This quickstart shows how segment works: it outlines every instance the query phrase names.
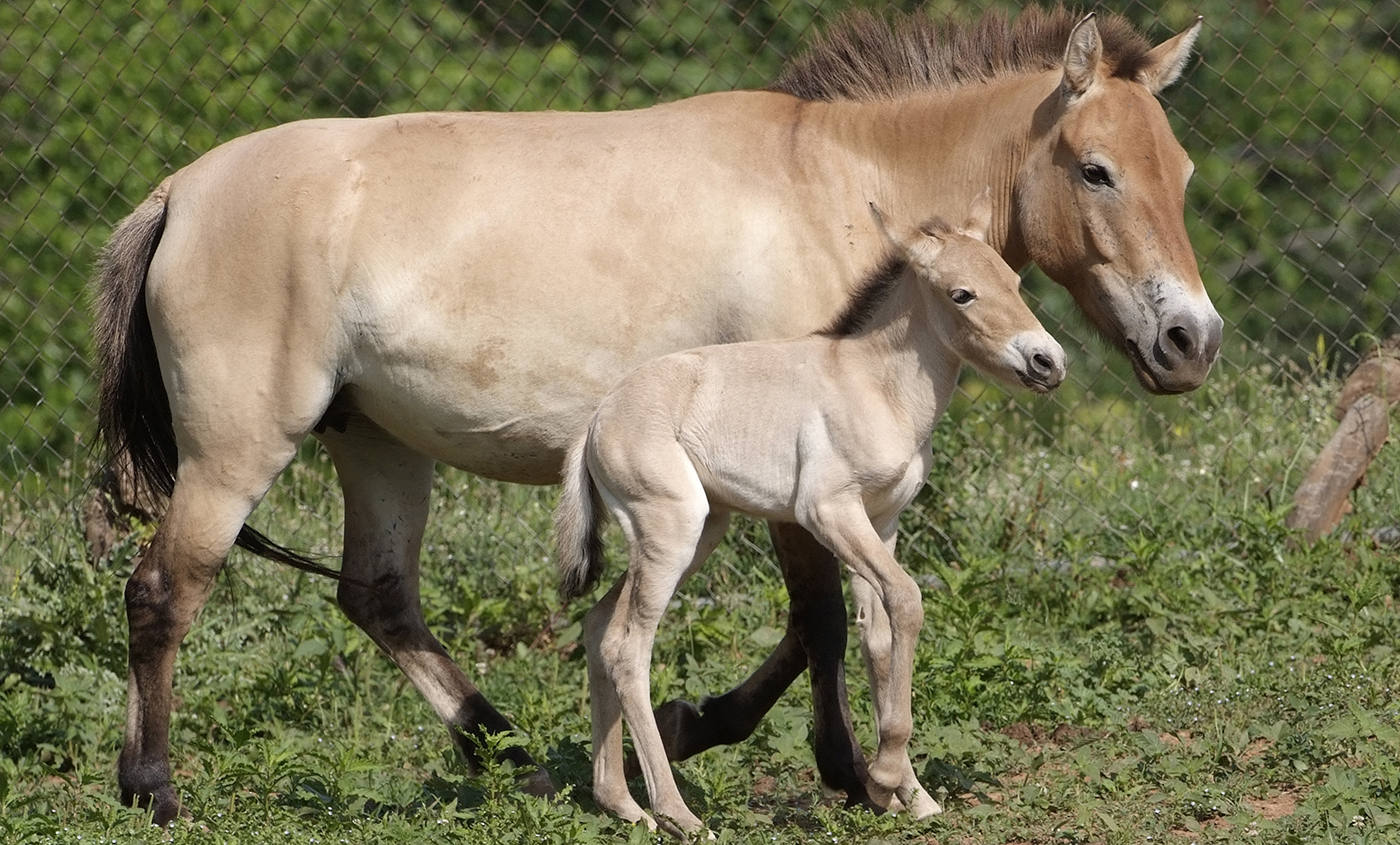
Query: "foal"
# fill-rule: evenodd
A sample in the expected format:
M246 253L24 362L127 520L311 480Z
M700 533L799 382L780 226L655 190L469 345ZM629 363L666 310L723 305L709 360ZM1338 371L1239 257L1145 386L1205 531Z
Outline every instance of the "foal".
M656 628L674 591L711 553L724 534L731 512L800 524L850 568L872 682L879 746L869 773L886 806L892 794L916 816L937 813L940 807L919 785L906 751L912 729L911 698L914 645L923 620L919 588L893 557L898 516L923 485L931 464L930 432L950 400L962 361L1005 381L1046 393L1064 379L1064 353L1019 298L1017 274L984 242L991 218L985 192L960 231L938 220L892 234L874 212L894 251L831 330L799 339L706 347L661 357L637 368L604 398L585 435L569 450L556 522L561 592L567 599L585 592L602 573L601 504L617 518L629 544L629 569L585 619L594 750L594 799L623 818L655 824L630 795L624 778L621 717L628 722L654 812L672 833L703 828L678 793L650 704L649 665Z

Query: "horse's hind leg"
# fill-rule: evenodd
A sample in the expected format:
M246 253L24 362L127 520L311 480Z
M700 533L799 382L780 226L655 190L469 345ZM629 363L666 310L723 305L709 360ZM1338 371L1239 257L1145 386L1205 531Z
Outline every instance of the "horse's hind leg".
M781 695L805 669L810 669L814 709L814 748L821 779L828 788L846 792L848 805L882 809L869 797L866 761L853 731L844 678L847 618L839 565L834 556L800 525L771 523L770 530L790 598L788 626L776 650L746 681L726 694L704 700L699 708L683 700L673 700L657 708L656 716L670 760L682 760L720 744L733 744L748 738ZM638 771L634 762L629 759L628 775Z
M419 587L419 558L434 473L434 460L397 442L377 430L369 434L329 432L319 435L334 461L345 497L345 526L342 575L337 599L344 612L399 666L451 731L455 743L473 769L479 762L477 744L486 733L508 732L513 728L470 681L427 628L421 609ZM555 790L548 776L523 749L515 747L503 752L502 758L521 768L520 788L533 794L548 795Z
M250 438L253 442L276 443L270 454L248 455L246 448L225 437L193 449L188 437L181 445L182 456L172 497L158 530L141 555L126 585L125 595L129 629L128 708L124 742L118 765L118 779L124 801L150 807L155 824L165 825L179 813L179 802L170 780L169 737L174 662L180 644L209 596L217 575L247 516L294 454L295 443L269 431L266 438Z

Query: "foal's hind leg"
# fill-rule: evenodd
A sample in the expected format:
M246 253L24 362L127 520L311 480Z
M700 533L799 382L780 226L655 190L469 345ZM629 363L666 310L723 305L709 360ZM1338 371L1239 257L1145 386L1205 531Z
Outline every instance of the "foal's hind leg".
M627 723L657 820L671 832L683 835L702 829L703 824L685 804L677 788L651 706L649 671L654 640L661 616L678 586L714 551L728 524L727 513L707 514L708 508L698 479L686 463L684 470L668 479L693 488L658 493L659 487L653 484L647 500L627 503L618 517L629 542L629 568L622 581L589 616L590 690L596 694L601 686L594 664L601 665ZM617 788L626 784L599 783L602 776L616 777L617 767L607 767L605 759L616 760L620 750L620 736L616 732L616 717L609 700L602 710L595 705L594 716L607 715L608 722L594 725L595 747L595 794L620 801L618 812L629 818L637 811L630 795L618 794Z
M660 732L655 733L650 744L638 730L654 730L656 726L653 718L650 725L635 711L630 715L628 724L638 750L626 763L628 773L624 777L622 765L622 699L614 677L618 661L632 657L619 651L634 613L633 601L638 582L629 562L629 570L588 614L585 620L585 641L587 649L594 760L593 796L600 806L630 821L643 821L653 828L656 822L642 810L628 790L625 778L645 773L649 794L656 797L657 784L666 781L675 789L663 747L659 748ZM694 547L690 563L671 586L670 593L709 557L722 539L729 521L728 513L711 513L704 521ZM632 521L622 515L621 521L632 545L635 534ZM651 646L648 640L642 667L649 673ZM649 686L643 704L650 702ZM654 574L648 579L654 582L658 576Z
M802 527L791 523L770 523L770 530L790 598L788 626L776 650L746 681L724 695L703 700L699 708L681 699L668 702L655 711L670 760L682 760L720 744L734 744L746 739L804 668L810 669L814 711L814 749L821 778L826 787L847 793L847 805L882 809L869 797L866 761L853 731L844 677L844 658L847 641L846 606L842 592L840 566L834 556ZM628 776L638 771L634 760L629 759Z
M396 442L383 433L345 435L331 432L320 435L335 464L345 495L345 532L342 573L347 577L339 586L337 600L348 617L368 634L416 686L449 729L455 742L473 769L479 761L476 742L485 734L511 731L511 724L494 708L454 662L428 630L420 607L419 558L435 467L433 459ZM554 793L549 776L519 747L503 752L502 757L521 769L520 786L524 791L542 796Z
M179 813L179 800L172 785L168 746L174 665L179 645L207 600L218 573L247 516L294 454L294 443L277 432L238 428L231 419L224 426L266 446L262 454L251 454L235 437L194 444L199 438L184 438L180 445L181 460L170 504L152 540L141 554L125 590L129 632L128 706L124 741L118 764L118 780L124 801L150 807L155 824L165 825Z

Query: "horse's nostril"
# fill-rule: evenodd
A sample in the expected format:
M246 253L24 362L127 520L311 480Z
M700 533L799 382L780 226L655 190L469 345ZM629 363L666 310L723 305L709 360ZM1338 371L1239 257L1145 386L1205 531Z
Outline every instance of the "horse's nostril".
M1036 373L1043 376L1048 375L1054 370L1054 361L1050 356L1043 353L1035 353L1032 357L1032 365Z
M1196 348L1196 341L1194 333L1189 329L1183 326L1173 326L1167 330L1166 335L1168 342L1185 357L1191 358Z

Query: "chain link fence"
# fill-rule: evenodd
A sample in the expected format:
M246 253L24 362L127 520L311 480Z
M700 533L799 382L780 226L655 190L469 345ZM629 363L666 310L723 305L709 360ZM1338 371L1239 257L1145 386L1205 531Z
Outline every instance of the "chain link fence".
M86 285L96 255L114 227L163 177L222 142L255 130L306 117L380 114L437 109L628 109L716 90L762 87L775 79L783 63L846 4L813 0L578 0L459 0L443 3L366 0L223 0L208 2L0 1L0 353L0 561L19 567L61 520L74 520L94 475L94 401ZM1214 380L1255 367L1274 383L1303 383L1347 368L1371 343L1400 329L1397 282L1400 278L1400 2L1175 2L1101 4L1130 18L1158 42L1204 14L1206 29L1184 79L1163 96L1173 127L1198 167L1188 197L1188 226L1209 292L1226 320L1226 346ZM1026 415L1048 435L1074 429L1088 442L1116 437L1104 420L1127 417L1144 434L1170 429L1190 399L1147 400L1122 362L1100 350L1057 287L1032 278L1027 288L1045 322L1071 352L1072 385L1059 397L1028 411L1007 401L1000 412ZM261 508L256 520L280 540L302 522L325 526L315 543L333 552L339 527L309 500L335 498L333 479L322 469L288 481L275 509ZM486 489L460 477L440 487L447 511L477 506ZM965 16L1018 3L932 1L927 14ZM309 446L303 464L324 461ZM541 556L549 539L531 535Z

